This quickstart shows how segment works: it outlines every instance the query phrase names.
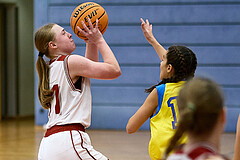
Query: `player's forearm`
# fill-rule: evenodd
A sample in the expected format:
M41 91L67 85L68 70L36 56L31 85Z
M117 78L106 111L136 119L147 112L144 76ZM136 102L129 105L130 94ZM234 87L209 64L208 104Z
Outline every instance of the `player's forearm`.
M101 41L96 44L103 58L104 63L110 64L111 68L109 68L113 70L113 73L115 73L119 75L120 77L121 73L121 70L117 60L111 49L108 45L104 39L101 40Z
M85 57L93 61L98 62L99 60L99 56L98 49L96 45L92 43L86 43L86 48Z
M156 39L154 39L150 44L153 46L159 57L161 61L163 56L165 54L166 54L167 51L165 49L161 44L160 45Z

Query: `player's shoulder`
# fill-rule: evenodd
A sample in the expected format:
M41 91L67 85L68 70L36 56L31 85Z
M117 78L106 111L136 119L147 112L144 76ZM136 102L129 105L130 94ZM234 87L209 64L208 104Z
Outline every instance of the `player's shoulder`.
M157 86L156 87L157 91L160 92L164 92L165 90L166 84L162 84Z
M77 62L78 63L84 61L86 58L80 55L78 55L72 54L74 55L69 55L67 58L68 63L76 63Z

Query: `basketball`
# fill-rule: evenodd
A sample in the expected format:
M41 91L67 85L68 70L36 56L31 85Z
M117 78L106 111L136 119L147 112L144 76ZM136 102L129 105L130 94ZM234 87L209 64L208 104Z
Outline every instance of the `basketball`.
M72 13L70 21L70 24L73 31L79 38L84 39L88 39L77 30L77 26L79 26L82 30L83 28L81 21L82 21L87 25L85 26L89 27L88 20L87 20L89 17L93 25L94 28L96 24L96 19L98 19L98 27L100 31L102 34L106 31L108 24L108 17L106 12L103 7L96 3L92 2L85 2L87 3L83 3L76 7Z

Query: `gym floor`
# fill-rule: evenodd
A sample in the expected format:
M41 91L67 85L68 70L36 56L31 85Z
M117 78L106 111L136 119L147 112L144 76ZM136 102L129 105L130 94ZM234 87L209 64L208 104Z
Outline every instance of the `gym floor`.
M16 119L6 120L0 121L0 160L36 160L37 158L38 148L45 131L41 126L35 126L33 118L26 118L22 119ZM89 130L85 131L89 134L94 148L102 153L106 156L111 160L150 160L148 153L148 143L150 139L150 131L139 131L136 133L129 135L125 131L113 130ZM222 137L221 146L221 153L225 155L231 159L233 158L235 139L235 133L224 133Z

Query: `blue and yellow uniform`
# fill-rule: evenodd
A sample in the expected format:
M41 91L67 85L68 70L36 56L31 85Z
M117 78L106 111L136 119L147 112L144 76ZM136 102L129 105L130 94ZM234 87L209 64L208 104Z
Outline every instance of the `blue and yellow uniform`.
M176 126L177 126L179 110L177 105L177 101L176 99L178 95L180 90L185 82L186 81L179 81L181 82L173 83L168 83L160 85L156 87L158 96L158 105L156 113L150 118L151 135L151 139L149 143L149 154L152 160L157 160L161 159L166 149L167 148L172 136L174 135ZM182 144L183 142L184 144L187 140L186 136L181 139Z

